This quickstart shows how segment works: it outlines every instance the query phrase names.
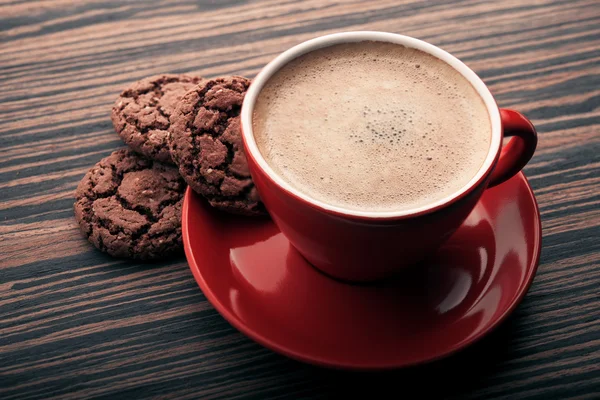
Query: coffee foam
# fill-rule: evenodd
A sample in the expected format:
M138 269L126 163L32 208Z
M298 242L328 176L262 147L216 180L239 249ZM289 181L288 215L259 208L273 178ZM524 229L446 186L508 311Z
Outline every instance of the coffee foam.
M426 53L394 44L375 42L361 42L328 47L303 55L285 66L268 81L258 97L253 114L253 131L259 150L267 162L281 177L298 190L314 198L339 207L363 211L401 211L425 205L458 191L477 173L486 157L491 143L491 127L486 107L479 95L467 80L449 65Z

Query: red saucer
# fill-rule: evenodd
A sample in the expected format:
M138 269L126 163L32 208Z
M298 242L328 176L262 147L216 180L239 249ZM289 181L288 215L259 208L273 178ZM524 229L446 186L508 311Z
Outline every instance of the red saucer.
M472 343L492 330L512 312L528 290L537 269L541 244L541 227L538 209L532 190L523 174L520 173L507 182L487 191L470 216L444 247L428 260L404 273L395 280L377 284L361 285L343 283L325 276L306 262L296 251L268 218L256 219L227 215L212 209L188 188L183 209L183 232L186 255L195 278L208 300L232 325L257 342L273 350L302 361L330 367L368 370L395 368L426 362L446 356Z

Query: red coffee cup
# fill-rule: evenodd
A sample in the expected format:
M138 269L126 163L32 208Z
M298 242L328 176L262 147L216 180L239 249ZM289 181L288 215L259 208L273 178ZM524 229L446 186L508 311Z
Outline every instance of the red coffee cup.
M242 135L251 175L263 202L274 222L291 243L312 265L335 278L351 281L372 281L388 277L422 260L446 241L468 216L486 189L501 183L518 173L533 156L537 143L536 130L529 120L516 111L499 109L491 93L482 80L465 64L447 52L433 45L417 39L393 33L362 31L331 34L304 42L282 53L262 69L253 81L245 97L241 113ZM272 75L287 63L301 55L317 49L333 45L364 40L396 43L428 53L447 63L463 75L479 93L488 110L492 128L491 146L482 167L462 189L445 198L418 208L396 212L360 211L348 210L319 201L297 190L276 174L261 155L254 138L252 120L254 107L258 94ZM502 146L503 136L514 136L506 145ZM449 125L447 134L460 134L451 130Z

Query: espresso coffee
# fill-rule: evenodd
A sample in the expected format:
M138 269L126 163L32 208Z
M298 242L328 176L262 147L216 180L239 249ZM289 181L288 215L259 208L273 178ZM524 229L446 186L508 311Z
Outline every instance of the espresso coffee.
M466 185L480 169L489 151L491 140L491 124L485 104L473 86L458 72L440 59L418 50L391 43L367 41L330 46L305 54L287 64L268 80L257 99L253 114L253 131L259 150L266 161L281 178L302 193L328 204L352 210L367 211L402 211L428 205L456 192Z

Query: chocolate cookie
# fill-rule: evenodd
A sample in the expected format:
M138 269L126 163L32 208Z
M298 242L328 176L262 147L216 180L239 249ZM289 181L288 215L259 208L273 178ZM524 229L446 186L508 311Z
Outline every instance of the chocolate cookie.
M182 98L172 114L169 140L171 155L182 176L194 191L204 196L212 206L233 213L247 215L258 215L266 213L250 176L243 147L240 129L240 110L246 92L251 81L243 77L234 76L208 80L199 84Z
M115 129L125 143L133 150L152 159L166 163L172 163L169 151L167 139L169 124L169 118L180 98L202 80L198 77L183 75L164 74L147 78L134 83L122 92L112 108L111 118Z
M181 225L181 210L185 185L176 168L144 158L127 149L120 149L103 159L88 171L80 183L75 193L76 201L74 205L75 217L84 235L99 249L113 256L145 260L159 259L181 252L182 248Z

